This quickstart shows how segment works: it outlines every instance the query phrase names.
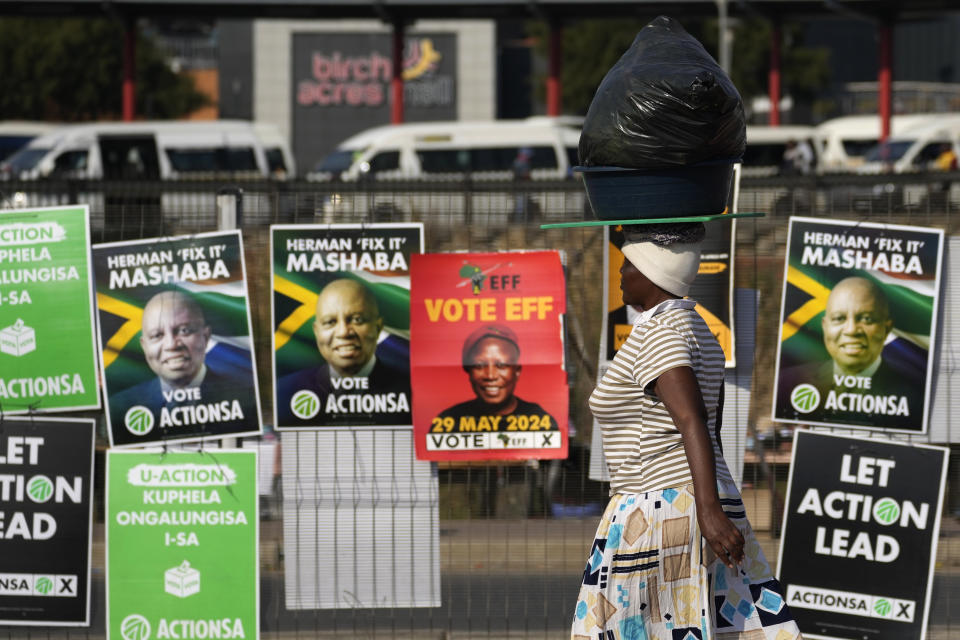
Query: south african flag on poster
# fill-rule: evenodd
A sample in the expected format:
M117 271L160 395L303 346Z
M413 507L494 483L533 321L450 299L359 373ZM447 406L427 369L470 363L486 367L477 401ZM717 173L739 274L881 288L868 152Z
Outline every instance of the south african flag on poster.
M785 268L773 412L773 420L818 425L848 426L919 433L926 430L941 268L943 231L938 229L848 221L795 218L790 220Z
M410 255L423 252L423 227L421 223L359 225L277 225L271 227L272 302L274 371L274 417L278 430L291 429L398 426L411 426L409 358L410 315Z

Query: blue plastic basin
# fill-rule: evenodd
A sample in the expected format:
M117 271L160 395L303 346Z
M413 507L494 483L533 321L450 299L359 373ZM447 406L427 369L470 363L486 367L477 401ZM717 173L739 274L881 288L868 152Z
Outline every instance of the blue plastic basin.
M589 202L598 220L637 219L721 214L727 206L734 164L740 160L717 160L688 166L657 169L632 169L612 166L574 167L573 171L582 173Z

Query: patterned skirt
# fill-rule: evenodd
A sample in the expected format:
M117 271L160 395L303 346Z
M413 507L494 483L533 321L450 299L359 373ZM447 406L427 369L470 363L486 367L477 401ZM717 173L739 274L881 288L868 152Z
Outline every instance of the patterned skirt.
M736 569L728 569L702 540L697 520L692 485L640 494L616 494L610 500L597 531L587 562L573 620L572 639L579 640L799 640L801 635L749 523L740 494L733 482L718 481L723 509L745 537L745 559Z

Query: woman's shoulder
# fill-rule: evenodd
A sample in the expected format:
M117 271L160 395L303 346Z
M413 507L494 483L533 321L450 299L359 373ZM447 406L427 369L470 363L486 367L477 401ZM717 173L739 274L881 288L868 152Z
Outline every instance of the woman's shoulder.
M707 334L712 335L709 328L701 315L693 306L689 308L684 308L672 309L665 313L658 316L664 330L671 330L676 332L688 339L697 339L703 335Z
M683 335L689 331L690 318L687 313L697 313L693 310L679 309L671 309L650 318L636 327L634 331L639 339L643 340L652 338L656 339L678 334Z

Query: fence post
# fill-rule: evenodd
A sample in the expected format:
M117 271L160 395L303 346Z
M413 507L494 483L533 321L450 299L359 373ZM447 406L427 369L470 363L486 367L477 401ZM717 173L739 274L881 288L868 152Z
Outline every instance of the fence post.
M240 228L242 221L242 204L243 190L238 187L224 187L218 190L216 198L217 216L217 230L231 230Z
M242 200L243 192L241 188L234 186L219 188L216 197L217 221L217 229L221 231L239 229L242 223ZM225 449L235 449L238 445L236 437L221 438L221 446Z

